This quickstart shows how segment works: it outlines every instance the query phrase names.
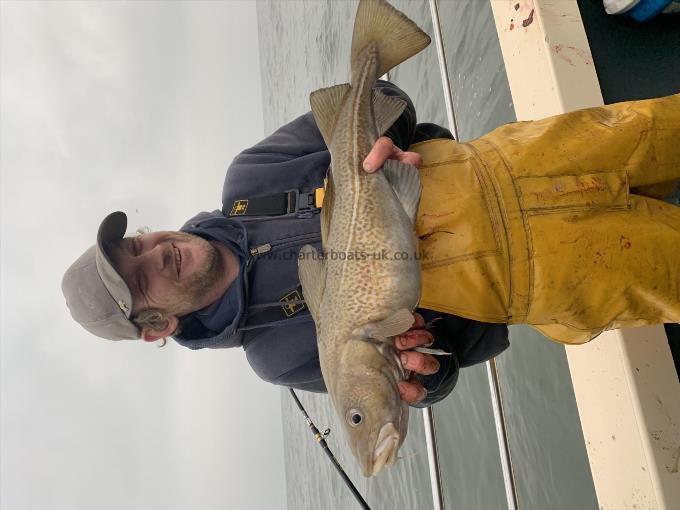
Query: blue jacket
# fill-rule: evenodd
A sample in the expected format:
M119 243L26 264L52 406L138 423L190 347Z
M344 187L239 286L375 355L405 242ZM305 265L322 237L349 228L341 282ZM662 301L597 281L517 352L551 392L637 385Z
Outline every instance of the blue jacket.
M309 193L321 186L330 162L330 154L310 112L292 121L255 146L240 153L228 169L222 194L223 211L203 212L187 222L180 230L227 244L241 258L241 272L220 302L182 318L180 333L175 336L176 342L193 349L208 348L242 347L251 366L262 379L273 383L310 391L323 392L325 388L319 365L315 328L300 291L297 268L297 253L304 244L311 244L320 249L319 209L299 208L288 213L269 216L226 216L237 201L296 190L300 193ZM430 405L446 396L455 386L460 368L487 360L503 351L508 346L507 327L503 324L486 324L462 318L420 309L425 319L442 318L434 323L435 348L441 348L454 355L439 358L441 368L435 375L419 377L428 391L427 399L419 405ZM379 82L376 86L384 94L399 96L407 101L408 107L386 134L404 151L413 143L433 138L452 138L448 130L432 124L416 124L415 110L409 98L398 87L386 82Z

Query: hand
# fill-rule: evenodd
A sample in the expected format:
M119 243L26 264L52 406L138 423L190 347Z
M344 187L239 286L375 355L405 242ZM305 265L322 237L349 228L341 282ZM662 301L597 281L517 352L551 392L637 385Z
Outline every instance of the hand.
M414 347L430 345L434 339L431 333L424 329L425 325L424 318L418 313L414 314L415 321L412 327L406 332L395 337L395 346L405 369L421 375L431 375L437 372L440 367L439 363L435 357L429 354L420 353L412 350ZM402 400L410 404L415 404L423 400L426 395L426 391L423 385L418 381L411 377L408 381L399 381L398 387Z
M374 172L383 166L384 162L388 159L395 159L403 163L407 163L419 168L422 164L422 159L420 155L414 152L406 152L396 147L390 138L382 135L375 143L373 147L365 159L363 163L364 170L370 173Z

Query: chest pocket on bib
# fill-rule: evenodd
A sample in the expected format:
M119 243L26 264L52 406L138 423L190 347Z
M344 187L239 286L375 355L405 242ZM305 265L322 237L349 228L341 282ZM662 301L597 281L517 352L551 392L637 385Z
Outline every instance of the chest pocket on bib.
M500 252L500 231L501 225L491 185L475 170L475 162L455 144L451 144L454 154L445 154L453 157L447 160L432 162L425 161L421 171L422 193L416 221L416 234L419 239L419 251L422 269L429 268L496 254Z

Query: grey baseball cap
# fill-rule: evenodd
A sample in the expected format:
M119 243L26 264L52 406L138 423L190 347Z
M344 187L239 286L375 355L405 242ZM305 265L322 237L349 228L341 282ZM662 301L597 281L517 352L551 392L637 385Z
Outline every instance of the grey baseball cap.
M112 340L139 339L141 333L139 329L130 319L132 304L131 292L123 279L114 268L108 255L105 250L105 244L122 239L125 235L127 224L127 218L124 212L115 212L108 215L101 223L98 231L96 243L74 262L64 275L62 282L62 290L72 317L88 331L100 337Z

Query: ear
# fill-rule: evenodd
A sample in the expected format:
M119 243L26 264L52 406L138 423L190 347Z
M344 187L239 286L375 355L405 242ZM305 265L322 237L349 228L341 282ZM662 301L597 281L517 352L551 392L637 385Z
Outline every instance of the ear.
M141 339L147 342L152 342L157 340L163 338L170 336L177 329L179 322L178 316L172 315L166 317L167 321L167 325L164 329L160 330L153 329L145 326L142 330Z

